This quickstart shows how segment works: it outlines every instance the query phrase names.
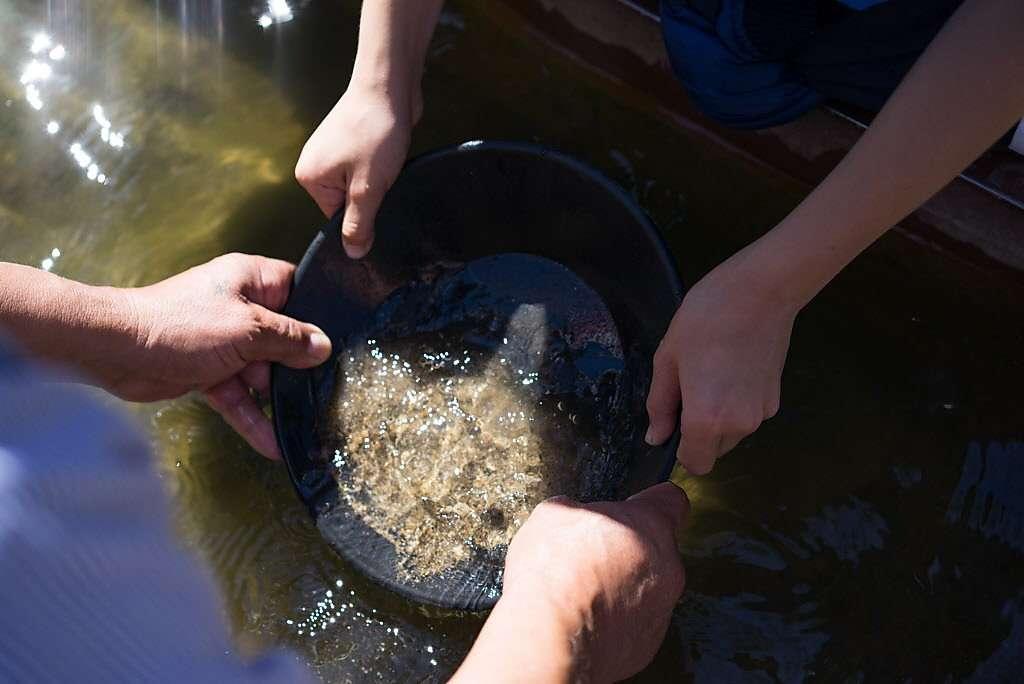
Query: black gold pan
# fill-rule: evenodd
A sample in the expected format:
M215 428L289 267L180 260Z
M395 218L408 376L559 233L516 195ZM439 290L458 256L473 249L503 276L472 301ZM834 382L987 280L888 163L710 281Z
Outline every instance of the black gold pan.
M542 307L547 313L543 325L581 341L597 329L610 330L618 350L614 419L598 418L602 428L613 432L625 467L609 470L604 496L622 496L667 477L673 458L672 445L651 449L641 441L646 423L644 404L652 355L681 298L681 287L672 259L651 221L627 193L595 170L567 156L531 143L474 142L429 153L410 162L385 198L377 219L374 249L364 260L350 260L340 246L338 217L318 232L298 268L285 314L319 325L335 344L331 360L316 369L296 370L275 366L272 372L272 404L277 437L296 491L311 512L322 535L340 555L372 579L408 598L448 608L483 611L500 597L503 553L479 554L441 574L414 578L399 572L396 549L355 514L338 494L337 473L324 443L326 410L333 393L337 354L380 322L379 306L428 269L443 265L459 288L485 292L495 304L490 329L499 330L519 303ZM585 378L592 370L581 366L560 375L561 390L573 392L573 378ZM514 329L511 334L530 337L538 331Z

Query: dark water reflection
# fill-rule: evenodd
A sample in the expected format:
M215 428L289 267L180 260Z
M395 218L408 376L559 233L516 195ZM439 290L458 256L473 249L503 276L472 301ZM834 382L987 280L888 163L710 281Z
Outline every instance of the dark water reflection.
M707 477L690 483L695 515L682 539L690 584L665 646L642 680L677 681L683 672L700 681L1016 681L1024 664L1024 377L1021 279L983 273L892 234L870 250L799 317L785 377L782 412ZM0 256L93 282L145 283L231 249L297 258L320 218L290 176L304 139L346 83L355 46L358 3L292 2L294 20L261 29L265 3L0 0ZM456 666L479 626L479 619L418 608L365 583L323 545L292 493L282 468L259 460L203 406L188 399L138 411L149 422L164 478L181 505L182 538L207 560L224 595L227 614L242 653L286 645L328 680L436 680ZM797 202L802 188L745 164L675 128L640 91L598 79L539 43L502 9L479 3L451 2L431 50L425 85L427 112L414 140L415 152L471 138L533 139L559 147L600 167L631 190L666 232L688 282L769 226ZM51 77L22 80L32 59L50 64ZM45 30L54 44L31 53L36 32ZM49 57L58 42L67 51L61 60ZM124 135L124 146L110 145L112 132Z

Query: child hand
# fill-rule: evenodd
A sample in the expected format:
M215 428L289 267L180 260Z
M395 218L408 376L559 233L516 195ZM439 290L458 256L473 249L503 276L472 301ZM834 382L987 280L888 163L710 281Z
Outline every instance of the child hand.
M296 167L296 178L312 197L327 217L332 217L339 208L346 204L341 237L347 254L353 258L361 258L369 252L373 242L375 217L385 194L399 174L406 158L414 122L414 113L408 103L400 102L385 89L353 84L307 141Z
M779 411L781 375L798 306L777 297L749 276L744 260L732 258L713 270L687 293L655 355L652 383L647 402L650 425L646 439L651 445L666 442L679 422L682 434L676 458L692 475L708 474L716 461Z

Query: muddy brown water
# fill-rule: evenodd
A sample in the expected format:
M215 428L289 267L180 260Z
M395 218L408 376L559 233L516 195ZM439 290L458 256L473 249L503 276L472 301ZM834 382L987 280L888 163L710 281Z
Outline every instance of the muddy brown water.
M1012 681L1020 671L1024 638L1024 301L1020 276L984 272L891 234L870 249L798 318L784 380L782 412L705 477L688 483L695 513L681 540L689 585L658 658L641 681ZM265 3L0 0L0 257L93 282L127 285L149 282L226 251L241 250L296 259L321 218L290 176L298 150L347 82L355 47L358 3L293 2L294 20L262 30L257 22ZM258 459L198 400L184 400L133 409L152 436L157 465L178 507L181 539L210 569L222 593L228 622L243 657L274 647L288 648L326 681L439 680L455 668L479 629L480 618L420 608L371 585L344 565L319 538L280 466ZM806 190L686 133L631 85L605 81L542 43L502 9L464 0L449 3L431 47L425 82L426 114L413 139L413 152L476 138L527 139L553 145L596 165L628 188L662 227L688 283L785 214ZM22 84L32 60L51 65L48 79L36 67ZM53 44L30 51L40 30Z

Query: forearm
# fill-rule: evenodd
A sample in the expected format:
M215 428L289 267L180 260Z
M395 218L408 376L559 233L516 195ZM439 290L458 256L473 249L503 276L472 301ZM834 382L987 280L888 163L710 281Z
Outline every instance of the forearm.
M738 267L753 269L761 283L783 298L805 304L860 252L945 185L1024 114L1024 4L1017 0L967 0L926 50L861 139L819 187L774 230L736 256Z
M128 298L115 288L88 286L30 267L0 262L0 327L32 355L49 361L71 366L92 379L98 377L97 370L109 356L127 353L137 345Z
M505 594L494 608L467 657L451 681L455 683L487 681L496 684L516 682L576 682L580 671L580 638L571 620L559 619L557 610L545 605L539 605L536 597Z
M420 93L420 83L427 49L444 0L364 0L360 22L359 45L352 75L352 85L380 89L397 99L402 98L411 111L417 110Z

